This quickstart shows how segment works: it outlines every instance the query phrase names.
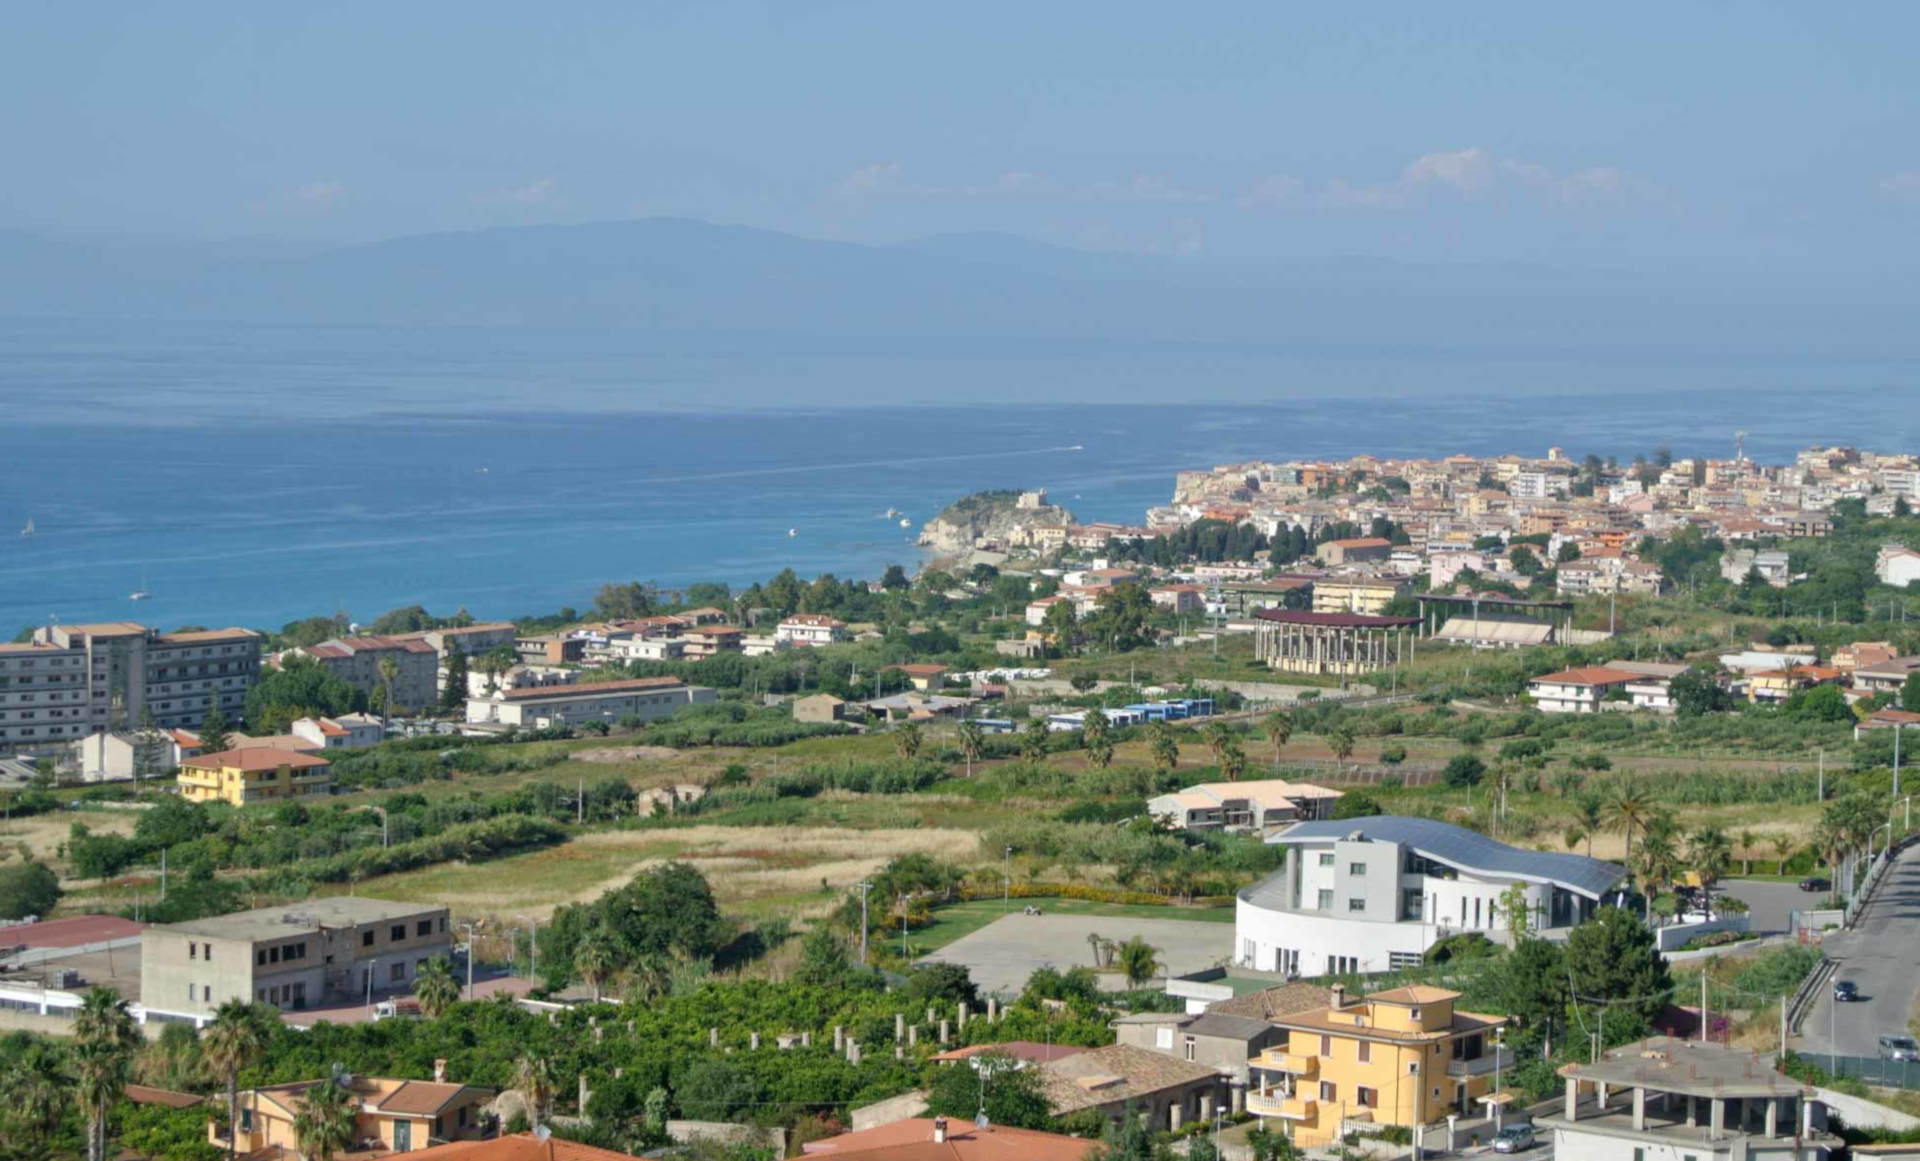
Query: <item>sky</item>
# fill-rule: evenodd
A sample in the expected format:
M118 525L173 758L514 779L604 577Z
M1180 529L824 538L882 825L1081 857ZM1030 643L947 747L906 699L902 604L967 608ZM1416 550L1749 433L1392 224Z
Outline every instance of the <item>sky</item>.
M1227 259L1360 254L1435 261L1760 265L1904 278L1920 258L1920 131L1910 47L1920 36L1920 7L1909 4L1328 4L1079 2L930 4L827 2L572 3L78 4L17 0L0 54L0 228L77 238L283 239L299 245L352 243L420 232L677 215L855 241L886 242L944 233L997 230L1069 246Z

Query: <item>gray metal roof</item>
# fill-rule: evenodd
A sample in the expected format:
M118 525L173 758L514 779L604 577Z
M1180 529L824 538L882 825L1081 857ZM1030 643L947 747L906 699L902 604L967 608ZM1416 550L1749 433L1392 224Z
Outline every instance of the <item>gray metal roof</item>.
M1323 820L1298 823L1267 839L1274 843L1340 840L1357 834L1372 840L1393 842L1409 847L1430 858L1465 870L1553 883L1596 900L1616 885L1627 873L1621 866L1579 855L1521 850L1461 827L1431 819L1394 816L1375 816L1341 820Z

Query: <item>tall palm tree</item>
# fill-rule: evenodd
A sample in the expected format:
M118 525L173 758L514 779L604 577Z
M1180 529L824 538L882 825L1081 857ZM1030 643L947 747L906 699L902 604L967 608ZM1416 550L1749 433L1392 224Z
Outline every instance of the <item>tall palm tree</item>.
M1156 768L1165 771L1170 771L1177 767L1180 749L1172 727L1162 720L1154 723L1149 729L1149 745Z
M1021 733L1020 748L1023 756L1030 761L1038 762L1046 759L1050 746L1050 733L1045 717L1036 717L1031 720Z
M971 779L973 765L980 760L984 749L984 730L975 720L967 719L959 724L957 732L958 741L966 766L966 776Z
M454 975L451 963L446 956L436 956L426 961L417 974L414 989L414 996L424 1014L432 1020L443 1016L460 997L460 986Z
M1650 900L1677 879L1681 858L1673 826L1663 824L1662 818L1650 818L1645 828L1638 858L1638 866L1643 889Z
M1081 740L1091 765L1103 769L1110 764L1114 749L1110 734L1110 722L1103 710L1097 707L1087 710L1082 719Z
M391 657L381 657L377 663L377 667L384 691L384 700L382 710L384 732L394 708L394 685L399 672L397 663Z
M574 966L582 981L592 988L595 1002L600 1002L602 985L612 972L616 961L616 950L610 935L604 927L597 926L587 931L574 951Z
M916 757L920 750L923 739L922 730L918 723L909 721L895 731L894 742L896 750L901 757L910 761Z
M1712 919L1712 889L1717 880L1725 874L1733 859L1732 848L1726 833L1716 826L1703 826L1690 836L1687 848L1687 859L1700 878L1706 915Z
M1584 834L1586 841L1586 854L1591 857L1593 836L1604 824L1605 806L1602 799L1595 795L1585 794L1574 800L1573 818L1575 824Z
M1276 772L1279 767L1282 749L1291 737L1294 728L1291 716L1282 710L1273 710L1262 719L1262 731L1273 746L1273 759Z
M1744 864L1743 875L1749 876L1752 874L1753 854L1758 842L1758 837L1752 829L1743 829L1738 833L1740 854Z
M75 1017L74 1050L77 1078L77 1092L87 1123L88 1161L106 1161L108 1118L113 1103L123 1095L140 1035L124 1000L107 988L95 987L88 991Z
M1633 841L1635 829L1644 827L1651 811L1651 805L1645 794L1632 785L1622 785L1606 805L1606 813L1614 828L1623 832L1626 839L1626 855L1625 862L1631 872L1633 865Z
M358 1097L335 1076L308 1086L302 1094L301 1106L292 1121L292 1130L304 1161L330 1161L350 1148L354 1142L355 1116L360 1104Z
M236 999L221 1003L206 1031L202 1050L209 1067L226 1082L229 1125L228 1158L236 1156L238 1075L241 1071L257 1062L264 1053L267 1039L262 1023L251 1005Z
M1221 775L1229 782L1238 781L1247 769L1247 760L1244 750L1236 738L1228 736L1222 749L1218 756Z
M512 1086L527 1101L530 1129L538 1129L541 1117L554 1092L553 1066L549 1057L535 1052L519 1056L514 1065Z
M0 1138L0 1145L13 1145L16 1149L0 1153L25 1159L52 1156L51 1139L73 1094L73 1078L67 1052L49 1040L33 1039L0 1061L0 1124L6 1131Z
M1792 836L1785 834L1779 834L1771 837L1770 844L1776 856L1776 875L1784 874L1784 864L1791 856L1795 846Z
M1150 980L1161 969L1156 950L1140 936L1136 935L1118 946L1117 959L1123 973L1130 986L1140 987Z

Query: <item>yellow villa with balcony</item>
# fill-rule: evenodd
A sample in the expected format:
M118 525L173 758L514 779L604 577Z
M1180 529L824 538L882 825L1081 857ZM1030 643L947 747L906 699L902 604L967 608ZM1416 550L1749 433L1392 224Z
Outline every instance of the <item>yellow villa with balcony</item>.
M236 806L330 794L332 785L331 765L324 759L311 754L268 748L252 748L222 751L186 759L179 765L178 784L182 798L194 802L223 801Z
M1402 1126L1434 1124L1452 1113L1466 1115L1482 1111L1481 1099L1493 1093L1496 1068L1512 1066L1492 1037L1506 1024L1505 1018L1455 1011L1458 993L1436 987L1414 986L1379 992L1349 1002L1336 986L1332 1005L1275 1017L1272 1022L1287 1033L1286 1043L1269 1048L1250 1062L1252 1085L1245 1101L1248 1113L1282 1120L1292 1141L1304 1147L1328 1144L1340 1137L1343 1120Z

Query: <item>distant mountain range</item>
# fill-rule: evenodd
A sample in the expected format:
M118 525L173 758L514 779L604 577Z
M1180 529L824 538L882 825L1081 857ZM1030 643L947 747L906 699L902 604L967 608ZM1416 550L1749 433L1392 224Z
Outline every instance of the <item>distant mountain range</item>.
M1622 351L1907 357L1920 349L1909 319L1919 296L1910 279L1890 277L1870 288L1844 282L1673 270L1582 271L1510 264L1440 265L1367 258L1242 262L1086 252L998 234L943 235L892 246L852 244L680 218L408 236L371 244L319 250L289 245L89 245L0 232L0 315L131 317L320 325L584 327L679 333L748 332L825 338L1060 341L1337 346L1590 350L1618 359Z

